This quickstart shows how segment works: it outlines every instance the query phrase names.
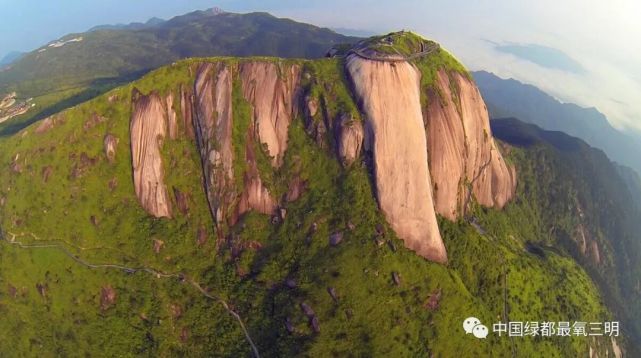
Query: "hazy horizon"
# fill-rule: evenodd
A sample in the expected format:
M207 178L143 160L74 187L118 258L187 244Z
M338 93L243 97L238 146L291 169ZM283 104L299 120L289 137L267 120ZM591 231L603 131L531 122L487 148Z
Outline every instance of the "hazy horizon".
M425 1L412 0L393 3L381 3L363 0L297 2L292 0L278 1L244 1L230 0L215 2L196 0L188 3L172 0L126 2L117 0L106 3L88 3L72 0L60 5L29 0L14 4L7 0L0 0L0 7L8 20L0 24L0 30L5 35L0 43L0 58L12 51L31 51L68 33L85 31L97 25L142 22L154 17L166 19L189 12L218 6L228 11L239 12L266 11L275 15L330 28L344 28L378 33L402 29L411 30L441 43L471 70L486 70L505 78L512 78L538 87L561 101L575 103L584 107L594 107L605 114L614 127L622 130L631 129L638 135L641 129L641 76L641 43L634 40L641 36L641 24L635 22L634 15L641 13L641 5L629 0L608 3L570 1L562 3L545 0L535 3L515 3L508 0L467 2L457 1Z

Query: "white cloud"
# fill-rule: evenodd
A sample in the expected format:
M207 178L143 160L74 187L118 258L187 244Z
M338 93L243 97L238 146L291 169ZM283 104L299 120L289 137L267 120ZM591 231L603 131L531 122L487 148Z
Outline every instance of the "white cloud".
M511 77L534 85L562 100L596 108L605 113L616 128L641 130L641 20L641 2L634 0L597 1L593 0L550 0L528 1L502 0L473 0L399 1L385 3L361 0L334 2L311 0L304 6L293 9L280 9L277 13L313 23L335 27L347 27L385 31L404 28L413 30L439 41L472 69L486 69L504 77ZM556 48L564 52L584 66L589 73L578 75L544 68L508 55L496 52L483 39L501 42L532 43Z

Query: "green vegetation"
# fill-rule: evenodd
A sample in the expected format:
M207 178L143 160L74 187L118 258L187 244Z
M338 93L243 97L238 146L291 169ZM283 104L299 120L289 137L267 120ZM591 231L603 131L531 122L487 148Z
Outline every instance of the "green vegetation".
M146 73L157 68L188 57L223 56L275 56L291 58L321 58L329 48L336 44L356 42L357 38L340 35L330 30L285 19L280 19L265 13L235 14L231 13L215 14L211 11L197 11L170 20L140 28L100 29L81 34L72 34L65 36L65 40L81 36L82 42L70 43L59 48L47 48L43 53L36 50L19 59L6 70L0 71L0 95L14 91L22 98L33 97L37 107L17 118L0 126L0 136L13 134L28 125L47 116L86 101L98 95L139 78Z
M639 354L638 347L641 340L641 306L628 298L641 295L641 264L641 242L638 237L641 229L639 198L634 190L635 183L626 183L626 178L616 174L619 167L610 161L602 151L590 147L584 142L560 132L549 132L513 119L492 120L492 128L495 136L520 148L511 151L511 159L520 164L518 168L521 192L516 200L530 205L511 206L501 215L505 221L515 222L524 217L518 225L530 226L532 231L542 233L527 239L546 245L552 245L570 254L590 275L602 292L605 301L619 319L630 341L628 354L634 356ZM589 246L582 253L578 229L583 227L589 244L595 242L599 252L598 259Z
M271 169L265 149L257 146L260 173L272 192L280 197L296 175L306 182L306 190L299 200L283 204L288 213L282 223L272 223L271 217L249 212L222 237L216 237L202 185L200 160L193 141L180 128L177 140L165 139L163 149L167 188L187 194L189 211L182 213L172 194L173 219L151 219L139 206L132 185L129 135L130 97L134 86L144 93L177 94L181 86L193 86L193 68L201 61L225 61L234 67L238 59L193 59L154 71L140 80L61 113L54 127L43 133L35 133L38 123L0 142L0 165L7 169L0 172L1 221L4 234L25 242L58 242L89 263L116 263L186 274L214 294L223 297L239 313L263 356L509 356L514 350L518 356L587 356L587 338L501 338L491 334L485 342L464 334L461 321L468 316L476 316L489 326L507 317L514 321L603 321L612 319L590 277L566 252L561 240L547 231L554 214L546 210L555 195L554 169L540 170L541 160L562 160L550 151L544 159L528 149L513 149L510 159L519 166L520 180L518 199L502 212L474 207L473 214L480 225L478 229L466 222L439 221L451 263L446 266L430 263L403 247L378 210L366 164L362 160L345 169L337 161L331 145L321 147L306 132L306 123L299 115L290 126L288 148L281 169ZM81 356L99 353L108 356L247 356L250 351L238 324L223 308L180 280L83 267L56 249L23 249L1 242L0 247L0 337L13 344L0 346L0 355ZM316 61L284 61L281 65L302 64L304 91L325 104L330 119L349 112L360 120L338 58ZM243 158L250 112L235 79L233 147L236 158ZM108 132L119 138L115 163L108 162L103 153L103 138ZM299 304L308 303L318 319L321 333L314 333ZM112 287L117 295L113 304L101 299L104 287ZM343 241L335 247L328 244L330 234L343 232ZM239 179L244 171L243 160L235 160L234 174ZM426 305L431 296L441 296L435 308ZM609 339L602 339L599 353L609 350ZM157 254L154 250L155 239L165 243ZM394 285L393 272L400 276L400 285ZM202 227L208 240L199 240ZM331 133L326 133L326 144L331 144ZM441 64L453 65L446 56ZM20 164L20 174L10 170ZM295 332L288 334L286 321Z
M402 31L398 32L394 32L384 35L371 37L365 40L361 44L362 46L382 54L399 55L406 57L408 57L426 50L427 48L440 46L436 42L427 40L418 35L411 32Z

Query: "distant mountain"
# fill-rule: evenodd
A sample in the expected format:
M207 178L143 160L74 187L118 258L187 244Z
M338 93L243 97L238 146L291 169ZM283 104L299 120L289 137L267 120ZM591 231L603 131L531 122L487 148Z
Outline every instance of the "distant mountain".
M136 22L128 24L109 24L96 26L87 31L89 32L101 30L111 30L130 29L134 30L135 29L141 29L156 26L161 24L167 21L156 17L154 17L145 22L146 23Z
M162 22L154 19L139 30L136 24L108 29L99 29L86 33L68 35L55 42L66 45L56 47L46 46L28 54L13 65L10 70L0 73L0 93L14 90L27 96L34 97L64 87L88 84L99 79L126 77L142 73L186 57L233 56L276 56L288 58L311 58L322 57L329 48L336 44L354 42L357 38L340 35L330 30L275 17L266 13L235 14L231 13L215 13L211 11L197 11ZM65 42L72 39L82 39L74 43Z
M9 65L23 57L26 53L15 51L13 51L4 56L0 61L0 67L3 67Z
M634 170L628 167L620 165L617 165L616 168L619 175L625 182L632 195L632 197L641 199L641 176ZM637 202L637 208L641 210L641 200Z
M85 33L71 34L27 54L9 68L0 72L0 94L16 92L19 97L29 98L33 97L35 106L28 113L0 125L0 136L13 133L32 122L94 97L116 86L138 78L149 71L184 58L222 56L266 56L290 58L322 58L329 49L338 44L357 42L360 38L341 35L331 30L272 16L266 13L234 14L208 10L193 12L167 20L153 19L144 24L101 26Z
M546 228L558 239L558 245L580 262L600 288L606 302L621 320L627 334L632 341L630 356L639 357L641 344L641 305L629 305L629 297L637 297L641 292L641 239L641 214L639 207L641 196L641 181L635 172L612 162L602 151L591 147L582 140L558 131L546 131L532 124L528 124L512 118L491 120L493 136L520 149L513 150L511 159L529 166L519 166L519 184L524 193L519 199L537 203L537 209L544 218Z
M594 108L585 108L569 103L562 103L534 86L522 83L513 79L503 79L491 73L483 71L478 71L473 74L492 118L507 117L515 117L526 122L535 124L547 130L561 131L584 140L590 145L603 150L612 160L630 167L641 173L641 145L641 141L612 127L605 116Z

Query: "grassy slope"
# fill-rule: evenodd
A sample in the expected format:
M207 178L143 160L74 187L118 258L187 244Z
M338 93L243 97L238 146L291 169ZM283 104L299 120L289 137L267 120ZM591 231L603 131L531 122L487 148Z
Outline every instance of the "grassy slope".
M641 226L637 192L635 185L626 185L626 178L620 175L612 175L618 171L618 165L610 161L602 151L588 146L585 142L560 132L544 131L535 126L512 119L492 120L493 132L508 142L526 149L514 152L520 162L527 161L529 165L521 169L520 175L528 181L522 184L531 188L523 199L535 204L536 216L542 219L536 224L549 234L538 238L546 240L546 244L554 244L568 252L587 270L603 292L605 301L621 320L626 333L631 340L630 347L635 347L636 351L628 351L630 355L638 355L639 343L641 339L641 326L639 322L641 306L635 301L628 298L640 295L639 278L641 274L641 244L639 237ZM576 235L575 229L581 223L590 233L590 237L597 241L600 249L601 264L595 266L594 261L583 256L573 239ZM512 211L506 210L506 219L514 216ZM577 213L580 206L582 214Z
M138 206L131 183L128 129L131 91L134 85L145 93L155 89L163 94L191 84L191 60L158 70L131 85L115 90L63 113L64 123L39 136L32 127L0 143L0 164L8 169L15 154L28 158L20 175L4 169L0 174L0 190L6 201L1 213L4 232L33 233L43 240L61 240L65 246L88 261L150 266L169 272L183 271L231 302L244 319L264 356L291 355L304 352L312 356L347 355L417 356L432 352L435 356L474 355L509 355L512 349L508 339L491 336L485 342L463 335L461 321L472 314L488 325L499 320L504 310L504 273L508 273L508 301L511 320L567 320L602 321L609 317L595 288L584 271L568 257L548 250L545 260L524 250L524 240L543 234L537 225L521 225L543 220L532 202L519 201L509 206L511 222L498 212L478 210L476 214L493 235L481 235L468 223L440 221L451 263L447 267L427 262L404 248L378 211L365 165L361 161L344 170L330 150L320 148L305 134L301 118L295 119L290 129L289 147L281 170L270 173L259 163L263 176L274 193L283 192L295 172L308 182L308 190L298 201L287 204L287 219L275 226L266 215L249 214L235 227L227 229L231 238L217 252L199 172L199 161L192 141L184 137L164 143L168 186L191 194L189 216L178 213L173 220L150 219ZM0 322L0 336L15 342L10 351L48 356L103 352L107 355L165 355L172 354L241 356L250 352L239 328L221 307L180 282L153 278L141 272L133 275L84 268L58 252L44 249L26 252L2 242L0 248L0 310L6 318ZM355 110L336 58L302 63L312 77L305 85L316 96L324 96L333 113ZM576 338L539 339L521 338L512 340L519 355L575 356L587 354L587 340ZM109 164L102 153L102 138L108 131L119 138L116 164ZM306 301L318 315L322 333L313 335L298 304ZM82 177L73 180L68 177L82 152L97 160ZM109 284L119 293L115 307L100 310L100 288ZM237 108L234 133L241 133L248 119L235 82ZM423 306L430 294L442 290L440 307L434 312ZM210 230L209 242L199 248L194 241L201 224ZM94 112L109 119L84 132L83 124ZM328 235L338 230L345 232L345 240L337 247L328 246ZM382 247L375 243L375 229L380 224L386 229ZM153 253L152 239L164 240L165 246L159 255ZM240 242L259 241L261 250L241 249ZM54 171L46 184L41 178L42 168L51 165ZM283 324L288 316L298 332L289 336ZM38 295L36 283L48 284L46 299ZM451 63L445 52L439 52L433 63ZM171 304L181 306L183 313L179 318L171 315ZM326 288L334 287L340 299L334 304ZM282 282L289 277L296 281L297 288L286 288ZM392 284L392 272L400 273L401 286ZM118 186L110 193L108 181L116 177ZM309 229L315 221L319 229L307 240ZM188 338L182 343L180 335L187 326ZM89 221L92 215L99 219L97 228ZM119 98L113 105L107 101L112 94ZM10 286L18 288L17 298L12 297ZM521 185L518 197L527 197Z

